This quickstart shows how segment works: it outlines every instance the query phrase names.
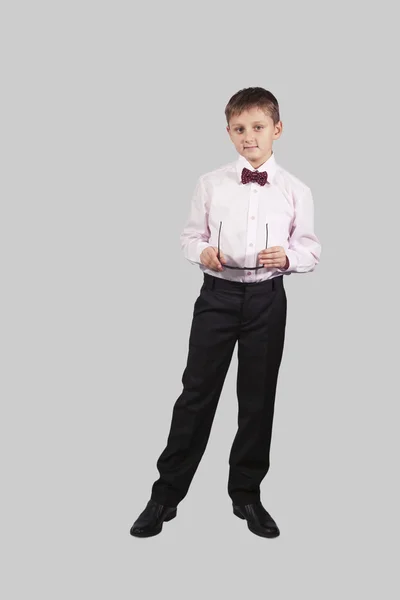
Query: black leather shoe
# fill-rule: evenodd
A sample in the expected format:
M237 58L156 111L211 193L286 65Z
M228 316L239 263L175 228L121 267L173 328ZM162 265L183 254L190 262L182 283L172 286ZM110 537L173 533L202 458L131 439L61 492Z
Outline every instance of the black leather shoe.
M246 519L249 530L255 534L263 537L272 538L279 536L280 532L276 523L271 516L265 509L260 500L259 502L240 506L233 503L233 511L235 515L242 519Z
M177 507L168 507L160 504L151 499L150 499L144 510L139 516L130 529L130 534L137 537L148 537L156 535L161 532L164 521L169 521L176 517L177 511Z

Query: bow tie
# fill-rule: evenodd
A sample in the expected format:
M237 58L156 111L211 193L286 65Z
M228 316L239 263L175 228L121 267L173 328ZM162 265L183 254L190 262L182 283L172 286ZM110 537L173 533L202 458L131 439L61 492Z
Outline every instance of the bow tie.
M252 171L246 168L243 168L241 176L241 181L245 184L249 182L256 182L260 185L263 186L267 183L268 179L268 175L266 171L260 172Z

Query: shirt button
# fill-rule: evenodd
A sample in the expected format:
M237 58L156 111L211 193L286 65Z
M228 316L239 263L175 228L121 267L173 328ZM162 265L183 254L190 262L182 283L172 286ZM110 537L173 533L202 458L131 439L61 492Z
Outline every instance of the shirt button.
M252 247L253 245L253 243L250 243L249 246Z
M251 219L254 220L255 218L255 216L252 216Z
M247 272L247 275L251 275L251 272Z
M257 193L258 191L258 189L253 189L253 193Z

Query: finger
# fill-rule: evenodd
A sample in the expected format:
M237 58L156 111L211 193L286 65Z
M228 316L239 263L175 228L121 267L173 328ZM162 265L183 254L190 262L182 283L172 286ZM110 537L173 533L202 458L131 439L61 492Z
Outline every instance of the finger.
M270 247L272 248L265 249L263 252L268 255L272 254L273 255L280 253L283 251L282 248L278 247Z
M221 270L222 268L221 264L216 257L210 262L210 264L211 268L215 270Z
M220 256L218 261L218 250L217 248L213 248L213 253L211 257L211 263L216 267L217 267L221 266L221 262L223 261L227 262L225 260L225 258L222 252L220 252Z
M221 263L226 263L226 260L222 252L220 252L219 260L217 254L214 258L215 263L218 267L222 267Z
M263 265L268 266L279 266L279 261L273 260L262 260L260 261Z
M260 262L268 264L279 263L282 261L284 255L274 255L273 257L269 256L268 257L266 256L260 257Z

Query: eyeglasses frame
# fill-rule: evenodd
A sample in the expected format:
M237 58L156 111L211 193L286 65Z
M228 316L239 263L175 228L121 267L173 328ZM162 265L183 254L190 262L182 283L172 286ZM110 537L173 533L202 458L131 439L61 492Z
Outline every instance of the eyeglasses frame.
M223 263L221 263L224 268L234 269L239 270L257 270L266 266L264 265L253 267L238 267L227 265ZM222 221L220 221L220 224L218 238L218 252L217 257L219 261L220 259L220 238L222 225ZM266 223L266 241L265 248L269 247L268 246L268 223Z

